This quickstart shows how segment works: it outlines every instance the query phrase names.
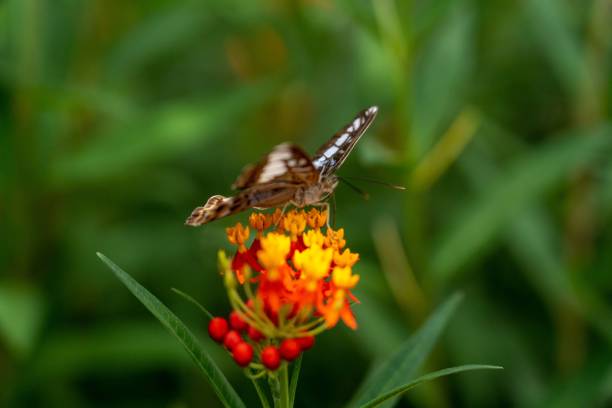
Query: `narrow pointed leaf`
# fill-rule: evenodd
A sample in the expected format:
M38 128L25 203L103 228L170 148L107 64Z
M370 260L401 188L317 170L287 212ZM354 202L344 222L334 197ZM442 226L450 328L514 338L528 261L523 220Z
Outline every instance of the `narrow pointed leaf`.
M455 223L445 232L432 257L430 278L437 284L444 284L453 278L467 262L497 239L506 228L512 225L518 214L534 203L554 187L565 180L567 176L584 165L605 157L612 152L612 127L608 124L566 133L556 140L524 154L517 159L491 183L485 194L481 194L472 201L458 217Z
M113 272L116 276L143 304L179 341L209 381L220 400L227 407L245 407L243 402L223 374L198 341L194 335L184 324L179 318L175 315L153 295L143 287L128 274L104 255L98 252L97 255Z
M496 370L503 369L503 367L490 365L463 365L444 369L429 373L401 386L397 387L390 391L375 398L367 403L363 404L360 408L372 408L380 406L387 401L397 397L422 383L436 379L445 376L466 371L487 369L492 370Z
M437 308L433 314L419 331L400 346L398 350L385 360L380 363L368 376L355 395L349 406L356 407L365 404L383 394L391 391L413 378L433 348L440 335L456 309L462 298L462 294L455 294L442 305ZM384 406L392 406L398 396L394 396L384 401Z

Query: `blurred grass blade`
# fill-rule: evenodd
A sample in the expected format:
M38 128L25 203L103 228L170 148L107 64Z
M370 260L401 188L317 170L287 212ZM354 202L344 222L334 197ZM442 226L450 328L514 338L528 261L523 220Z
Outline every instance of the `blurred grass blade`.
M493 180L485 191L470 204L460 216L457 221L444 235L431 258L431 277L439 283L447 281L471 258L494 239L505 225L510 224L521 210L533 203L547 191L565 179L574 170L587 163L609 154L612 149L611 126L598 126L593 128L572 132L557 138L546 146L534 150L518 158L508 169Z
M171 157L197 147L202 148L204 143L209 143L229 128L227 123L234 123L246 111L261 102L271 88L271 84L266 82L229 92L225 95L208 100L174 102L139 115L129 120L106 128L79 151L66 153L56 161L50 176L53 183L61 186L87 183L136 171L148 164Z
M415 64L415 72L412 81L413 90L412 101L412 128L411 132L414 151L412 159L418 161L434 144L436 139L460 109L464 101L464 91L472 70L473 39L473 14L468 5L463 5L454 8L426 46L422 54Z
M0 285L0 336L16 356L21 357L27 356L34 346L37 340L38 334L43 322L44 310L44 305L39 292L33 288L28 286L18 285L3 281Z
M372 370L355 395L349 406L356 407L370 402L380 395L391 391L413 378L431 351L443 330L446 326L462 298L462 294L455 294L442 305L438 307L420 330L400 346L398 350ZM393 395L382 404L388 407L392 406L398 397Z
M440 139L425 156L416 167L412 175L412 183L416 189L429 189L436 181L455 160L459 156L476 132L481 121L480 115L474 108L466 108L458 115L449 128Z
M244 403L237 394L226 378L207 353L190 330L164 305L160 301L103 254L97 253L98 257L113 271L116 276L171 333L176 337L208 379L218 397L226 407L245 407Z
M389 400L397 397L411 389L425 382L430 381L445 376L461 372L475 370L491 369L496 370L502 369L504 367L488 365L464 365L445 369L444 369L429 373L379 396L367 403L360 406L360 408L372 408L377 407Z
M584 51L580 44L578 36L572 30L572 16L568 5L561 1L551 0L528 0L524 2L526 16L530 23L536 39L539 44L543 54L549 58L551 66L570 94L576 95L582 81L591 80L585 74L585 64Z

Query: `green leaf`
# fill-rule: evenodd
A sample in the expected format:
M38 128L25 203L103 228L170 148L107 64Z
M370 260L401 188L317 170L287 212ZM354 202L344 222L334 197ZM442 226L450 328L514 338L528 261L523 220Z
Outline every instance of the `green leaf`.
M113 322L106 324L99 324L89 327L85 330L81 329L55 331L43 339L28 369L29 375L38 383L49 381L66 380L79 377L100 371L129 373L164 368L187 368L192 364L187 355L176 344L175 340L166 334L154 320L144 321Z
M4 282L0 284L0 336L3 337L10 349L19 357L25 357L32 349L36 342L38 333L42 324L44 312L44 306L39 293L32 287L31 287Z
M398 350L382 362L370 373L353 398L349 406L356 407L368 403L384 393L390 392L415 376L421 365L430 353L442 331L448 323L453 313L462 299L462 294L455 294L436 310L420 330L400 346ZM398 396L391 397L385 402L385 406L392 406Z
M463 7L454 9L445 20L426 47L422 55L416 62L414 76L412 80L413 91L412 114L412 131L414 154L413 159L418 159L434 145L435 140L458 112L464 101L464 92L472 70L473 38L473 23L474 19L470 10Z
M425 382L430 381L445 376L461 372L474 370L491 369L498 370L504 368L499 366L485 365L464 365L445 369L444 369L429 373L379 396L365 404L361 405L361 408L371 408L379 406L390 399L395 398L409 390Z
M557 75L570 94L576 94L584 81L591 79L584 75L586 61L577 32L572 32L571 25L572 13L563 2L552 0L528 0L524 2L526 18L530 21L534 36L540 47L543 54L549 59L551 68Z
M553 139L554 142L524 154L513 162L506 171L502 171L479 196L470 203L454 224L444 235L439 245L434 249L431 266L431 278L440 282L446 282L470 259L492 241L505 226L510 225L521 212L553 187L565 179L571 172L584 164L605 156L612 150L612 129L609 125L596 127L569 133Z
M115 124L106 128L80 151L67 153L58 159L50 174L51 182L61 186L85 183L126 174L154 162L174 156L214 139L222 131L227 129L227 123L233 123L245 111L261 101L270 88L269 82L230 92L225 96L203 101L190 101L174 102L138 115L128 121Z
M143 304L179 341L209 381L220 400L227 407L245 407L243 402L220 370L204 349L190 330L164 305L160 301L103 254L97 253L98 257L113 271L116 276Z

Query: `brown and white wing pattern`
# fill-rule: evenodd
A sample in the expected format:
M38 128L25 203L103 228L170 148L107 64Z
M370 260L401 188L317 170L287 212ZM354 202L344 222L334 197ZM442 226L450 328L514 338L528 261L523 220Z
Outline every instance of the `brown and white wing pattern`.
M253 186L240 192L235 197L226 197L218 195L213 196L202 206L195 208L185 222L186 225L193 226L197 226L205 224L220 218L241 212L251 208L271 208L285 205L293 199L298 185L290 183L273 181L273 182Z
M318 181L318 171L316 171L308 155L298 146L288 143L284 143L277 146L258 164L247 166L232 186L235 189L242 190L258 184L263 184L275 181L281 181L293 183L304 183L309 184Z
M322 176L326 176L336 171L344 162L355 145L371 124L376 116L378 109L375 105L358 113L354 120L332 136L332 138L316 152L313 158L312 163L314 167Z

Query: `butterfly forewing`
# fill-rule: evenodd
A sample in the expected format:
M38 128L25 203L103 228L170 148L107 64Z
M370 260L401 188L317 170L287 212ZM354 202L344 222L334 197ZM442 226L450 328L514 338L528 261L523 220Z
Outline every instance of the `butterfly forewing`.
M203 206L195 208L186 221L187 225L196 226L252 208L270 208L284 206L290 203L299 206L318 204L333 192L337 183L336 177L329 177L345 160L359 139L371 124L377 113L377 107L372 107L359 113L352 122L338 132L323 146L318 150L313 160L298 146L288 143L278 145L259 163L245 168L232 187L240 191L233 197L213 196Z
M320 172L321 176L326 176L336 171L344 162L360 138L371 124L376 116L378 111L377 107L373 106L360 112L352 121L339 131L333 135L331 139L316 152L312 161L314 167Z
M301 183L310 184L318 181L318 172L314 167L308 155L298 146L288 143L284 143L277 146L258 164L247 166L232 186L235 189L242 190L258 184L263 184L278 181L300 184Z

